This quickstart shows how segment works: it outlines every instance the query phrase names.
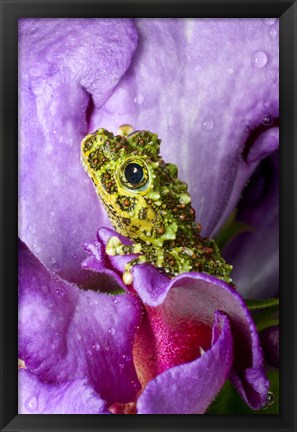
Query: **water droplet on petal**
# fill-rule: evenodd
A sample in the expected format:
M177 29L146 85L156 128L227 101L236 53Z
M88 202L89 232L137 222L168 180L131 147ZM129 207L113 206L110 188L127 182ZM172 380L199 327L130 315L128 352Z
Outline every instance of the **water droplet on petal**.
M268 59L266 53L263 51L257 51L252 54L252 64L254 67L259 69L265 67L267 63Z
M269 108L270 106L270 102L267 100L266 99L263 103L263 104L265 108Z
M117 302L117 299L115 298L114 297L113 301L116 305Z
M78 341L82 340L81 339L81 336L78 332L77 336L76 336Z
M115 329L114 328L110 328L109 330L108 328L108 332L112 335L116 334L115 333Z
M53 265L54 264L56 263L56 259L53 257L51 257L50 261Z
M272 28L269 30L269 34L272 38L276 38L278 35L278 31L277 29L273 27L274 28Z
M262 123L263 125L268 127L269 126L272 124L272 120L270 116L265 116Z
M36 397L37 396L31 396L25 403L25 407L27 410L32 412L37 410L38 406L38 401Z
M207 130L212 130L214 126L214 121L210 118L206 119L205 119L203 123L203 128Z
M94 343L96 344L93 344L92 348L96 351L99 351L100 347L99 343Z
M132 126L128 124L124 124L120 126L119 127L117 133L118 135L127 136L133 132L134 130L133 126ZM89 179L88 180L89 182Z
M270 26L274 24L275 24L276 20L276 18L264 18L263 21L266 25Z
M64 295L64 290L63 290L59 288L56 289L56 293L59 297L63 297Z
M34 244L33 246L34 252L38 254L39 253L41 252L41 249L38 245Z
M265 404L264 409L267 408L274 403L275 399L275 397L273 393L269 391L267 395L266 403Z
M139 106L140 105L144 102L144 96L141 94L138 95L138 96L134 98L134 103Z

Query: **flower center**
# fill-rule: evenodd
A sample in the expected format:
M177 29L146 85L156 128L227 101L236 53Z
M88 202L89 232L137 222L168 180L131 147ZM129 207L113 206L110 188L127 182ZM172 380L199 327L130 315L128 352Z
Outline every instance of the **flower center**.
M133 349L133 354L134 362L138 377L143 387L152 379L168 369L181 364L192 361L202 355L211 345L211 327L203 323L188 319L176 321L172 319L172 315L166 313L166 309L162 305L157 307L152 307L146 306L143 314L143 318L135 338Z

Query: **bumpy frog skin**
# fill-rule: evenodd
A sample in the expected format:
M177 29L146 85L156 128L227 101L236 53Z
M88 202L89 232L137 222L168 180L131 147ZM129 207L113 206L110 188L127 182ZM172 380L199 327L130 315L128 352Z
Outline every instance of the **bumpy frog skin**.
M227 282L231 281L229 274L232 269L223 259L217 246L213 240L200 236L201 226L195 222L195 211L191 206L191 199L187 189L187 184L178 179L178 171L176 166L170 163L165 163L159 153L161 142L157 135L145 130L134 132L126 137L121 135L115 135L105 129L101 128L83 139L81 148L82 164L90 177L116 231L132 241L132 245L123 245L117 237L111 237L107 243L106 252L110 255L138 254L138 256L127 264L122 278L127 285L133 282L130 270L136 264L149 263L160 269L170 277L186 272L193 271L204 272L215 276Z

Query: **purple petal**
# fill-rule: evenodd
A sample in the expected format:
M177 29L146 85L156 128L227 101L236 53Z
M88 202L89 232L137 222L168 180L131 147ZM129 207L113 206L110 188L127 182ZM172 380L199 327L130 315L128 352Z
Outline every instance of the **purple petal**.
M109 228L104 227L98 230L98 241L86 244L85 249L90 256L82 262L82 266L87 269L102 274L111 275L119 286L121 288L130 291L130 287L125 285L122 280L122 275L125 270L125 264L134 258L137 255L107 256L105 251L106 245L109 239L114 236L118 237L123 244L131 244L131 241ZM155 267L145 264L134 266L131 271L133 276L133 287L143 302L148 305L156 306L162 303L165 298L167 293L166 288L170 279L158 271Z
M19 83L20 125L20 236L46 266L71 281L80 282L88 277L79 265L83 255L82 244L91 238L103 221L108 224L106 216L80 163L80 141L88 132L88 123L93 104L100 108L112 92L129 66L137 41L137 34L133 21L126 19L22 19L19 28L20 56L20 79Z
M138 129L148 129L158 133L162 140L161 151L165 161L176 163L180 171L180 177L188 183L198 220L202 225L204 234L212 236L233 209L241 195L241 191L261 158L274 151L278 144L277 134L273 125L278 116L278 72L279 68L278 47L278 20L271 26L267 26L263 19L139 19L135 21L139 32L140 44L129 70L115 91L102 108L95 111L91 121L91 129L95 129L100 125L115 132L120 124L127 123ZM251 144L249 154L245 154L246 143Z
M230 322L227 316L220 312L215 312L215 322L213 328L213 342L211 348L195 361L171 368L158 376L147 385L137 401L137 409L139 414L203 414L207 408L222 387L228 376L232 363L232 335Z
M263 330L260 334L260 338L266 361L267 360L268 364L276 368L279 368L279 326L274 326Z
M18 401L18 413L21 414L110 414L105 405L105 403L94 391L85 379L77 379L56 385L46 383L41 381L36 375L25 369L19 370Z
M231 243L227 245L224 251L224 258L233 265L232 278L242 295L251 298L265 298L274 296L278 293L279 287L279 155L277 153L263 161L256 171L244 193L238 208L237 219L242 222L251 226L253 231L240 234Z
M77 378L87 378L97 393L110 404L117 402L125 403L133 400L140 386L136 374L132 358L132 346L136 327L139 321L140 311L140 306L136 297L129 294L113 296L92 291L83 291L48 272L24 244L21 244L19 258L19 357L25 361L27 368L35 374L43 381L54 384L62 383Z

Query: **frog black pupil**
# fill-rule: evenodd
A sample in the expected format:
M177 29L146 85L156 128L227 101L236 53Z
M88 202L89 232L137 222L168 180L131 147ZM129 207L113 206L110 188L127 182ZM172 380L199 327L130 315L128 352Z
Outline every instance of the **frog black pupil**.
M140 183L142 181L143 177L143 169L139 164L135 163L129 163L125 168L125 176L128 182L132 185L136 185Z

